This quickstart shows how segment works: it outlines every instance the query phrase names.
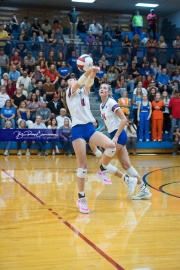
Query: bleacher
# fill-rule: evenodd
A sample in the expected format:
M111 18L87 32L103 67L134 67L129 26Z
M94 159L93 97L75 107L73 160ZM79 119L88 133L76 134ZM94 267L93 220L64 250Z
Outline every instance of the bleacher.
M30 22L34 22L34 18L38 18L41 24L46 19L50 20L51 25L55 19L61 20L63 27L63 34L68 36L69 32L69 23L67 17L68 10L41 9L35 8L26 8L18 7L20 8L6 7L1 7L0 12L0 18L6 22L9 22L13 13L16 13L19 23L23 21L24 16L28 16ZM123 37L125 34L129 34L131 40L133 36L131 26L132 14L102 14L89 12L79 11L79 17L83 17L88 26L92 21L94 19L102 25L108 22L111 28L115 29L119 23L123 29ZM164 141L160 143L156 142L137 142L137 152L150 153L167 153L172 152L172 143L168 141L169 139L168 135L164 134L163 139ZM78 33L82 43L77 45L77 50L80 54L84 52L85 44L87 33ZM114 60L117 55L121 53L122 45L121 47L121 42L113 41L114 51ZM11 45L11 49L16 42L21 30L19 26L18 32L13 32L14 40ZM172 43L169 42L168 56L172 55L174 52L171 45ZM15 141L12 145L12 153L16 153L16 144ZM162 22L167 26L168 31L172 30L172 26L169 26L167 21ZM113 96L115 100L118 100L119 96L113 92ZM142 34L140 38L142 39L145 35L146 28L144 28ZM28 50L31 50L31 42L27 42ZM0 154L3 150L3 144L1 141L0 146ZM173 38L173 35L166 36L167 30L164 34L166 38ZM99 90L95 89L95 93L97 96L97 100L99 100L98 91ZM38 52L33 50L33 56L36 57ZM63 146L59 142L59 148L63 151ZM32 152L36 152L35 146L32 147ZM51 145L49 142L47 148L51 150ZM143 46L142 49L143 53L145 53L145 49ZM132 98L132 95L129 95L129 98ZM178 32L174 30L174 34ZM131 112L130 118L132 115L132 109Z

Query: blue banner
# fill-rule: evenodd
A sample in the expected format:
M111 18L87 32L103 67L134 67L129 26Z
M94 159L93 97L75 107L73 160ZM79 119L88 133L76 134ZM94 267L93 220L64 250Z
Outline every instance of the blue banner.
M62 141L62 139L59 135L59 129L55 130L49 129L0 129L0 139L1 143L3 141Z

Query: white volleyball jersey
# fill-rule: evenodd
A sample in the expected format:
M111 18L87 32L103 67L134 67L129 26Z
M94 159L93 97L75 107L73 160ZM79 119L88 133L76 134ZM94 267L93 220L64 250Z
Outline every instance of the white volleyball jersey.
M95 119L92 114L90 108L89 97L89 93L83 88L77 90L76 92L72 93L71 87L69 87L66 92L66 99L67 103L72 119L72 127L81 124L86 124L91 122L94 123L95 121Z
M113 132L113 131L118 129L121 121L119 117L115 114L116 110L120 108L119 106L115 100L111 98L108 98L105 104L103 105L101 102L100 106L101 116L103 119L107 128L109 133Z

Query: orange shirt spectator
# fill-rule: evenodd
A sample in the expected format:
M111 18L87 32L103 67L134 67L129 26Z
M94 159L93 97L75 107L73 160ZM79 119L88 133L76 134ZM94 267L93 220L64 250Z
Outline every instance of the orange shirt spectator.
M158 140L159 142L162 141L162 137L163 123L163 112L165 108L165 104L164 101L161 100L161 96L160 93L156 93L154 102L153 100L152 103L152 137L153 141L157 141Z

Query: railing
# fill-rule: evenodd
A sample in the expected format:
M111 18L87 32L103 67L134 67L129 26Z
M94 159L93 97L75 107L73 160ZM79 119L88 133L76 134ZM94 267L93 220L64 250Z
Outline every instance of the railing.
M142 60L143 57L146 56L149 58L153 57L157 57L160 64L164 64L168 62L171 57L176 58L174 59L179 60L180 51L173 48L158 48L141 46L136 48L134 47L124 47L118 44L119 45L113 45L113 57L110 58L112 65L116 59L118 55L123 55L128 57L129 64L133 57L133 56L137 56L138 60ZM66 57L67 51L67 44L62 45L59 43L37 42L31 41L20 41L16 40L7 42L3 40L0 40L0 47L4 47L6 54L10 57L12 56L14 51L18 50L19 54L23 59L27 52L31 50L33 57L37 57L39 51L43 51L44 57L47 58L51 50L55 51L54 52L57 58L58 52L62 52ZM78 56L84 53L91 53L93 58L99 60L104 52L106 46L98 45L93 45L89 46L84 44L80 44L76 46L77 57Z

